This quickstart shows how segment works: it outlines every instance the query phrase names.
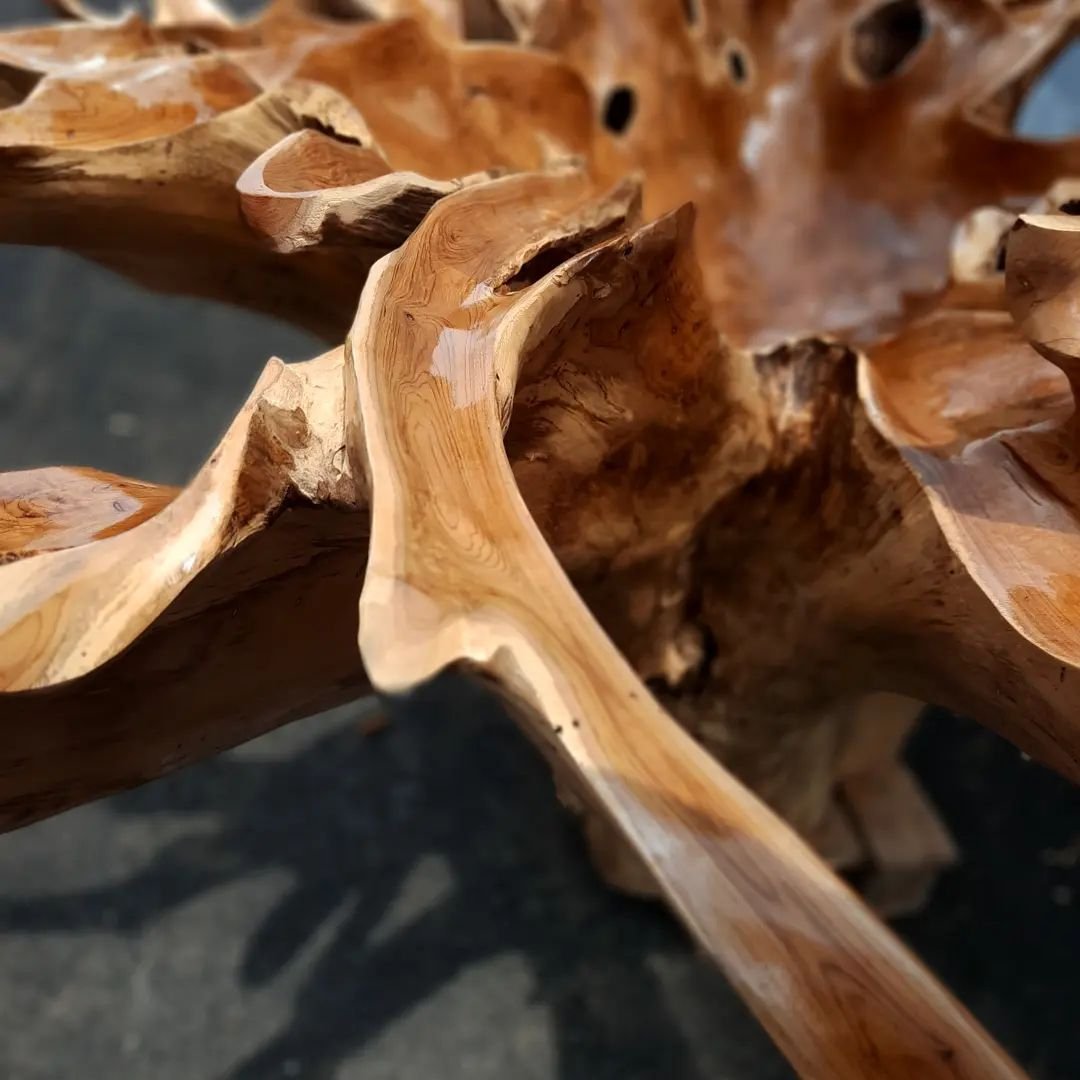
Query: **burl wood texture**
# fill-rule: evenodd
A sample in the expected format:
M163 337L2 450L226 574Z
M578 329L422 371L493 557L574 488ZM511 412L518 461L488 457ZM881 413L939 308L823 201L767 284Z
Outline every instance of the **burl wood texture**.
M792 833L667 718L581 603L518 496L502 445L503 422L523 352L602 281L589 278L592 251L571 259L531 288L514 282L528 260L620 223L625 206L596 203L580 176L510 178L449 197L433 210L401 250L373 269L349 343L372 490L372 539L361 607L361 649L376 686L404 690L453 661L465 662L490 677L529 713L538 733L580 775L585 789L632 843L698 940L715 957L803 1077L1019 1076L1014 1065ZM636 234L607 244L635 244Z

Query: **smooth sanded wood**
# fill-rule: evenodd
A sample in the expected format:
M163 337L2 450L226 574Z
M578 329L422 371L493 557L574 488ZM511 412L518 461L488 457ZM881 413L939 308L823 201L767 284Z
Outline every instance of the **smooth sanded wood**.
M439 202L402 250L379 263L369 280L349 342L363 441L353 450L365 458L372 484L372 537L361 609L361 649L375 685L403 691L451 662L464 662L493 680L514 701L642 857L697 940L714 957L802 1076L828 1080L855 1078L1018 1077L1019 1071L975 1022L793 833L664 714L582 604L537 530L517 490L502 445L502 413L511 399L522 349L590 291L587 251L527 288L515 287L518 271L541 251L572 250L574 241L618 222L624 208L595 200L581 177L521 176L470 189Z

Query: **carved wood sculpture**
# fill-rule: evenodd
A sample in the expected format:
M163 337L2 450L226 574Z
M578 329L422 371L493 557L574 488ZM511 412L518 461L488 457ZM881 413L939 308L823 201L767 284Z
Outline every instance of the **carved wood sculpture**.
M804 1077L1010 1077L1021 1072L825 865L871 856L880 871L867 896L884 909L917 903L951 848L895 755L920 701L977 716L1066 776L1080 780L1080 590L1075 390L1080 380L1080 229L1064 178L1080 171L1080 143L1022 141L1008 130L1027 86L1072 35L1073 3L996 4L990 0L684 0L278 0L246 22L209 0L158 0L152 19L100 17L85 3L61 0L67 23L0 34L0 240L62 245L153 287L242 303L323 332L335 349L303 365L272 362L204 468L182 492L72 467L0 475L0 824L9 829L144 780L367 690L403 691L453 663L495 683L553 766L563 798L582 813L598 865L620 887L663 894Z

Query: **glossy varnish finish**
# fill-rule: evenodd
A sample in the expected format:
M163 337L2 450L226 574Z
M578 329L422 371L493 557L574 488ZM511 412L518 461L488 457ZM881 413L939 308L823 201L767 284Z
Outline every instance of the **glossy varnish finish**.
M452 662L464 662L492 677L528 714L554 752L583 778L586 788L636 848L692 931L722 966L803 1077L1016 1077L1019 1072L972 1020L782 823L727 774L665 716L579 600L532 521L516 489L502 446L503 417L513 392L519 353L530 339L579 298L571 287L573 261L524 290L512 288L518 271L537 252L618 221L620 207L594 202L580 177L517 177L472 188L439 203L401 250L378 264L367 284L348 349L364 434L353 452L367 461L372 484L372 536L361 608L361 650L376 686L403 690Z
M841 0L543 0L506 4L521 11L525 40L561 55L591 85L598 117L617 124L615 168L644 171L646 214L657 214L692 199L701 210L697 248L719 323L733 338L763 346L790 336L837 331L867 341L900 321L906 294L934 291L946 282L948 241L959 218L978 205L1040 194L1054 179L1080 170L1080 142L1040 143L1017 138L1008 130L1017 93L1069 38L1072 9L1067 0L1041 4L1035 18L1021 6L924 0L906 5L909 33L899 21L865 19L888 5ZM856 42L868 40L895 63L889 71L860 61ZM633 111L609 111L618 94L630 95Z

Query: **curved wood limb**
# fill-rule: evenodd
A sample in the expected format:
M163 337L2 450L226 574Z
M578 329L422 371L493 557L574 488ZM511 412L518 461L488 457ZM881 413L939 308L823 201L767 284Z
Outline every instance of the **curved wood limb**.
M0 687L0 832L147 780L256 736L280 724L356 697L368 688L355 646L356 608L368 528L366 486L352 475L344 448L342 350L289 368L274 360L207 465L182 493L81 471L43 470L0 477Z
M964 572L958 576L946 556L931 556L941 574L934 601L966 666L991 675L963 680L938 671L944 692L936 698L999 727L1021 745L1075 780L1080 778L1080 734L1075 720L1080 691L1080 647L1075 566L1080 558L1080 493L1075 474L1080 462L1075 425L1074 301L1080 252L1075 218L1062 213L1023 217L1003 237L999 236L1015 218L985 212L963 235L963 264L986 268L946 293L937 309L917 319L902 334L871 349L860 365L860 392L874 426L899 451L925 493L941 533ZM990 603L973 597L967 575ZM996 268L1004 245L1005 273Z
M372 487L372 539L361 607L361 652L376 685L391 692L405 689L458 661L494 680L636 848L689 928L720 965L804 1077L1017 1077L1018 1070L973 1021L783 824L666 717L581 603L534 524L518 492L501 441L518 369L539 339L599 282L589 280L590 251L573 256L528 288L527 268L542 252L571 252L622 221L626 206L596 200L580 177L525 175L473 188L441 201L401 250L378 263L367 283L348 349L364 436L353 452L366 460ZM607 244L647 243L647 230Z
M464 46L424 18L332 22L291 3L280 3L246 23L193 17L191 4L170 4L168 18L149 25L137 17L0 33L0 57L11 102L0 113L0 240L15 243L52 244L69 248L154 288L226 300L291 320L337 343L345 336L368 265L404 237L434 197L494 168L533 168L574 155L590 155L596 127L586 89L576 75L553 58L500 45ZM338 172L323 171L309 190L265 183L271 162L283 178L288 157L297 162L292 134L306 136L305 155L314 159L317 140ZM307 214L303 242L276 239L269 219L298 221ZM392 237L351 228L358 221L392 226Z
M1034 356L1005 314L995 250L966 260L943 302L911 299L945 281L948 233L971 206L1030 194L1077 165L1076 143L1027 144L1006 131L1022 87L1072 33L1073 5L919 2L920 32L860 17L849 4L502 0L494 35L511 27L550 52L456 42L495 9L485 2L280 0L252 23L205 19L209 4L177 0L172 25L127 20L0 36L9 98L0 115L0 235L68 246L154 285L251 303L336 336L371 262L422 228L372 279L345 367L333 357L309 402L303 371L273 368L206 471L181 495L79 473L5 477L8 511L0 603L0 725L20 734L0 748L0 824L14 825L151 776L355 692L365 681L353 642L368 497L360 477L375 464L376 525L361 642L380 684L400 687L449 662L470 662L501 682L571 786L629 837L652 874L806 1076L863 1075L860 1046L884 1055L873 1075L911 1075L911 1044L920 1076L1015 1074L969 1019L756 800L673 725L636 679L645 677L683 725L803 829L818 824L835 787L842 707L866 693L896 691L979 715L1072 777L1080 776L1079 685L1069 558L1076 514L1067 379ZM623 238L631 193L600 202L583 176L530 174L486 185L488 170L542 168L573 154L600 180L643 169L649 213L702 199L704 230L698 241L716 321L747 341L850 326L865 341L900 323L904 330L859 362L864 416L851 384L852 352L814 338L750 356L717 345L709 308L686 284L685 210ZM1028 219L1009 247L1010 295L1028 335L1049 359L1070 368L1071 241ZM352 430L311 421L322 404Z
M760 6L721 0L574 0L279 0L251 21L204 17L212 0L173 0L166 24L92 22L60 29L51 49L16 32L0 35L0 55L13 57L14 84L26 91L40 76L62 80L90 56L167 59L175 67L173 96L185 103L184 48L206 52L270 92L295 79L318 81L359 112L390 167L443 181L497 167L532 169L575 154L608 184L634 171L645 175L645 213L651 217L693 200L701 205L696 247L718 324L736 341L767 347L794 335L838 333L865 343L904 324L911 295L931 295L946 283L948 245L955 224L977 206L1032 198L1060 176L1080 173L1078 140L1039 142L1016 137L1010 126L1025 89L1077 32L1072 0L1017 6L988 1L900 0L907 19L880 17L888 3L863 9L844 0L801 0ZM17 183L0 189L20 217L0 221L0 237L69 246L152 285L266 307L338 341L353 313L355 297L334 286L342 273L318 273L319 258L289 269L235 237L229 257L256 272L213 273L221 253L186 279L197 217L235 219L235 195L223 184L192 219L153 265L118 213L107 252L89 245L76 217L57 210L97 200L104 163L67 153L67 133L116 108L109 71L83 81L88 106L59 115L46 143L11 142ZM138 215L156 193L130 181L150 174L192 194L199 152L233 162L228 130L218 126L204 151L185 147L165 165L137 154L110 182L116 209ZM271 143L262 142L232 173L232 180ZM315 277L319 294L291 301ZM18 114L0 112L0 138ZM63 177L41 185L45 165ZM274 277L296 271L288 291ZM501 43L514 34L527 48Z

